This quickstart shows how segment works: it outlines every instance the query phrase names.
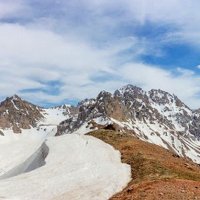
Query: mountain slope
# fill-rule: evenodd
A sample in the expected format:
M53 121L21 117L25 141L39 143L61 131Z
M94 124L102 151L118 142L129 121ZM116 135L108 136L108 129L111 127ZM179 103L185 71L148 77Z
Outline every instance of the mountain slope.
M68 105L64 105L47 109L42 108L24 100L15 94L14 96L6 98L3 102L0 103L0 135L4 135L10 133L25 133L38 131L39 132L49 134L55 134L57 130L57 125L64 120L76 115L77 111L76 107Z
M5 166L1 171L8 176L0 176L0 199L12 199L31 200L35 199L40 200L64 199L83 200L95 199L98 200L106 200L124 188L130 180L130 167L126 164L121 163L120 153L111 146L96 138L89 136L71 135L67 135L56 137L41 138L33 141L34 135L26 135L20 134L18 140L16 140L5 142L4 146L0 145L1 153L0 166ZM30 159L24 159L28 158L27 153L31 153L29 158L40 156L40 152L32 152L34 146L38 147L42 142L44 142L49 151L47 152L43 166L27 172L27 168L32 170L37 164L34 158L34 162L30 162ZM29 144L31 151L23 153ZM13 162L7 159L8 155L14 155L10 158ZM7 145L6 149L2 148ZM20 168L19 172L19 165L21 162ZM11 165L12 169L8 169ZM35 151L39 149L36 147ZM13 172L8 174L9 171Z
M73 133L84 134L93 130L100 129L110 129L131 134L136 136L142 140L159 145L174 152L180 156L191 158L195 163L200 163L200 110L193 111L187 106L176 96L160 90L151 90L147 92L137 87L131 85L127 85L116 91L112 94L105 91L100 92L96 99L87 99L79 103L77 107L67 105L46 109L41 108L25 101L16 95L3 101L0 105L0 135L3 136L13 132L17 133L21 132L23 133L38 132L47 135L61 135L67 133Z
M197 111L193 111L188 107L177 97L161 90L152 90L148 92L143 91L142 89L131 85L128 85L116 91L112 94L103 90L95 99L91 99L80 102L78 106L79 108L79 112L77 116L68 119L62 122L58 127L57 135L60 135L64 133L86 133L92 130L102 128L109 128L123 132L128 132L135 135L142 140L150 142L171 150L175 152L179 155L189 157L195 162L200 163L200 144L199 140L200 136L200 118Z
M89 134L102 140L107 143L111 145L116 149L120 151L122 155L122 162L129 164L131 166L132 178L131 182L128 185L123 191L115 195L110 199L115 200L136 200L140 199L155 200L165 199L163 200L176 200L185 199L189 200L200 199L200 167L189 160L184 158L179 157L175 154L156 145L145 142L127 134L123 134L109 130L97 130L99 131L94 131Z
M8 128L6 129L10 128L16 133L21 133L21 129L29 129L36 126L37 122L43 118L43 116L41 113L41 108L21 99L19 96L15 95L9 98L8 98L0 104L0 127L3 129Z

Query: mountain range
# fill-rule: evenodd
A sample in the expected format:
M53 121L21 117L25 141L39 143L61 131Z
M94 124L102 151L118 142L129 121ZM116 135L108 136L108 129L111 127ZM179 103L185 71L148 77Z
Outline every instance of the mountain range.
M0 136L12 134L20 134L27 133L33 130L48 135L52 135L59 136L65 134L85 134L91 131L99 129L104 129L113 130L121 134L125 133L138 139L158 145L173 152L178 156L190 159L194 162L200 164L200 109L192 110L179 99L176 95L160 90L153 89L149 91L145 91L138 87L131 85L127 85L111 93L104 91L100 92L96 98L86 99L78 103L78 106L64 105L46 109L28 102L16 95L5 99L0 105Z

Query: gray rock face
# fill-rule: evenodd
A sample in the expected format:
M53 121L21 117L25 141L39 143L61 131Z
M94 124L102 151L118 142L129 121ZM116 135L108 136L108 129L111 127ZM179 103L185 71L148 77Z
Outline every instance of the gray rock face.
M179 156L190 158L195 162L200 164L200 110L193 111L174 95L173 95L161 90L151 90L147 92L142 90L143 89L130 85L128 85L118 90L117 90L112 94L104 91L100 92L96 99L87 99L79 103L78 108L79 110L78 115L62 122L58 127L58 131L56 135L59 135L69 133L86 133L95 129L108 129L126 133L148 142L156 144L172 151Z
M193 111L188 107L177 97L166 92L161 90L151 90L148 92L143 91L142 89L131 85L128 85L118 90L117 90L112 94L104 91L100 92L96 99L87 99L79 103L78 107L79 111L77 116L69 119L61 123L58 128L59 132L59 135L65 132L69 133L73 132L82 126L85 122L89 122L95 119L100 117L106 119L114 119L120 122L126 122L136 126L138 122L142 123L151 124L158 124L163 127L166 131L177 132L182 135L186 134L192 134L195 138L200 138L200 111Z
M3 129L8 128L12 128L15 134L16 133L20 133L22 128L23 129L30 129L31 127L35 127L38 121L39 120L43 118L43 116L41 113L41 108L23 100L19 97L19 96L15 95L9 98L8 98L0 104L0 127Z

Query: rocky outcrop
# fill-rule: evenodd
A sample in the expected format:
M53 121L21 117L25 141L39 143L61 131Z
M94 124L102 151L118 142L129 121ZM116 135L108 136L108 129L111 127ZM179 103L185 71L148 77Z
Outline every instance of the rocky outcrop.
M141 88L130 85L128 85L118 90L117 90L112 94L104 91L100 92L96 99L87 99L79 103L78 107L79 109L78 116L69 119L61 123L58 128L60 135L62 131L63 132L72 132L82 126L85 122L89 122L94 119L99 118L110 119L114 119L120 122L124 122L131 123L134 127L134 123L137 127L137 122L140 122L148 124L158 124L168 131L175 131L181 134L187 134L189 133L196 137L200 137L200 126L199 128L200 120L200 113L194 112L190 109L177 97L161 90L151 90L148 92L143 91Z
M98 129L108 129L117 131L123 133L133 134L138 138L164 147L176 153L177 155L190 158L195 162L200 163L200 149L198 140L200 139L200 110L193 111L180 100L177 96L161 90L151 90L147 92L138 87L128 85L118 90L117 90L112 94L105 91L100 92L96 99L87 99L79 103L78 107L79 109L78 115L70 118L62 122L58 127L57 135L61 135L67 133L86 133Z
M14 133L20 133L22 128L23 129L29 129L32 127L36 127L38 121L43 118L43 116L41 112L41 108L21 99L19 96L15 95L13 96L8 98L0 104L0 127L3 129L7 128L11 128L12 129Z
M65 116L69 117L73 117L77 115L79 111L78 107L65 104L64 105L53 107L52 109L62 110L62 114Z

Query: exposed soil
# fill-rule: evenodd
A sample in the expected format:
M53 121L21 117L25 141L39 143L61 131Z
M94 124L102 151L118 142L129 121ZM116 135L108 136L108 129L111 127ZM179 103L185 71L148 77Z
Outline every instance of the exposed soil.
M113 200L161 200L159 199L166 200L200 200L200 182L194 181L184 180L173 179L169 180L163 180L147 182L144 182L140 184L132 184L128 187L122 192L118 194L111 198Z
M132 180L126 188L121 192L112 197L111 200L161 200L200 200L200 167L188 159L182 158L163 148L156 145L145 142L142 141L129 135L123 135L113 131L109 130L100 130L89 133L91 135L100 139L104 141L120 151L122 156L122 161L130 165L131 165L132 175Z

